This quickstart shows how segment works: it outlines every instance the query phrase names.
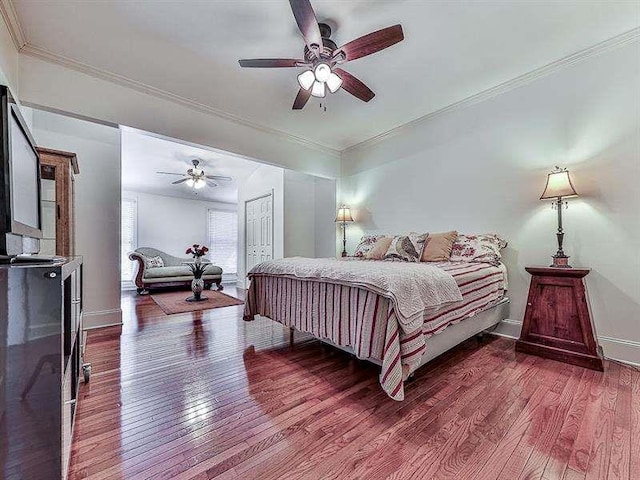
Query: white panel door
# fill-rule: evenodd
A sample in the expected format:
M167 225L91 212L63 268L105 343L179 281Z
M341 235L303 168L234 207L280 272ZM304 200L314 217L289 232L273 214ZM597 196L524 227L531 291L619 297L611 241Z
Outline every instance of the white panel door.
M246 272L250 271L256 264L273 258L273 195L270 194L251 200L245 202L246 240Z

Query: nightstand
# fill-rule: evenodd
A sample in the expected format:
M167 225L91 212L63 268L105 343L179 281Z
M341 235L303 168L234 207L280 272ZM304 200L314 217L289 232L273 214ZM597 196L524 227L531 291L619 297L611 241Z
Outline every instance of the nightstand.
M603 371L603 362L601 353L596 341L584 281L591 269L540 267L526 267L526 271L532 275L523 325L520 337L516 344L516 351L532 354L596 370Z

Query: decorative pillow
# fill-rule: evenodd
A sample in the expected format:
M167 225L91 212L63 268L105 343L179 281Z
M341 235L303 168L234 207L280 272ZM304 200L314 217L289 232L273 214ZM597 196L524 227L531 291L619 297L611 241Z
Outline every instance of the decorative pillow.
M145 257L145 267L148 268L152 268L163 267L165 266L162 257L158 256L153 256L155 257Z
M367 252L364 257L367 259L380 260L384 259L386 253L394 237L382 237L377 240L372 249Z
M501 255L500 250L507 246L507 242L496 234L462 235L461 233L457 238L453 245L450 261L461 261L483 263L489 263L495 265L501 263Z
M407 236L394 236L384 257L384 260L397 260L411 262L419 262L425 241L429 234L422 234L411 233Z
M451 255L453 245L458 235L457 231L449 231L449 232L430 234L426 240L420 260L422 262L439 262L448 261Z
M361 240L354 253L354 257L365 257L367 253L371 250L379 239L385 237L382 235L366 235L361 238Z

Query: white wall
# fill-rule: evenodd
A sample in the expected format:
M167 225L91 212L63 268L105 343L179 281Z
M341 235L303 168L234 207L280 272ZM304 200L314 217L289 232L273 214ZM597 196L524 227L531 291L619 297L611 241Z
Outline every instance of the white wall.
M120 133L118 129L37 110L32 113L32 132L37 144L44 147L77 153L80 172L75 181L75 198L76 254L84 256L84 300L85 324L87 328L121 323L120 295Z
M174 256L185 257L185 249L195 243L207 245L207 209L231 211L236 211L237 205L231 204L195 200L128 191L122 191L123 198L131 198L137 201L138 220L137 229L137 242L139 247L149 247L156 248Z
M555 164L569 168L580 198L572 200L565 214L565 249L573 265L593 268L586 280L600 343L609 357L640 363L640 107L640 59L638 42L589 59L490 100L418 123L385 140L344 154L340 198L357 209L358 224L349 229L351 250L363 231L392 233L413 230L437 232L456 228L462 232L498 232L510 241L504 257L510 274L511 319L522 320L529 280L525 265L548 265L555 250L556 215L548 203L539 200L547 174Z
M336 253L336 230L338 226L335 222L335 218L337 210L336 198L337 190L337 181L316 177L315 182L315 257L322 258L335 257Z
M315 177L285 169L284 176L285 195L284 236L284 257L297 256L312 257L335 257L335 237L336 225L334 221L336 208L336 181Z
M315 227L315 178L310 176L289 170L285 170L284 175L285 192L284 213L284 253L285 257L301 256L306 257L315 257L315 240L316 234Z

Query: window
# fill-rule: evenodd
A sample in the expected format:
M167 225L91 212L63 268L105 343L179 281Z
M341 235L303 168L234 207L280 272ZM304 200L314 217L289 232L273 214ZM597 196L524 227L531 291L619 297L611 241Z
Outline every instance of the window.
M207 239L210 250L209 257L214 264L220 266L223 270L223 274L228 278L226 274L237 275L237 244L238 240L237 235L238 224L237 213L232 211L223 211L210 209L207 211L208 223L207 231L208 233Z
M137 248L137 200L123 197L121 207L121 283L131 283L133 274L133 262L128 258L128 254Z

